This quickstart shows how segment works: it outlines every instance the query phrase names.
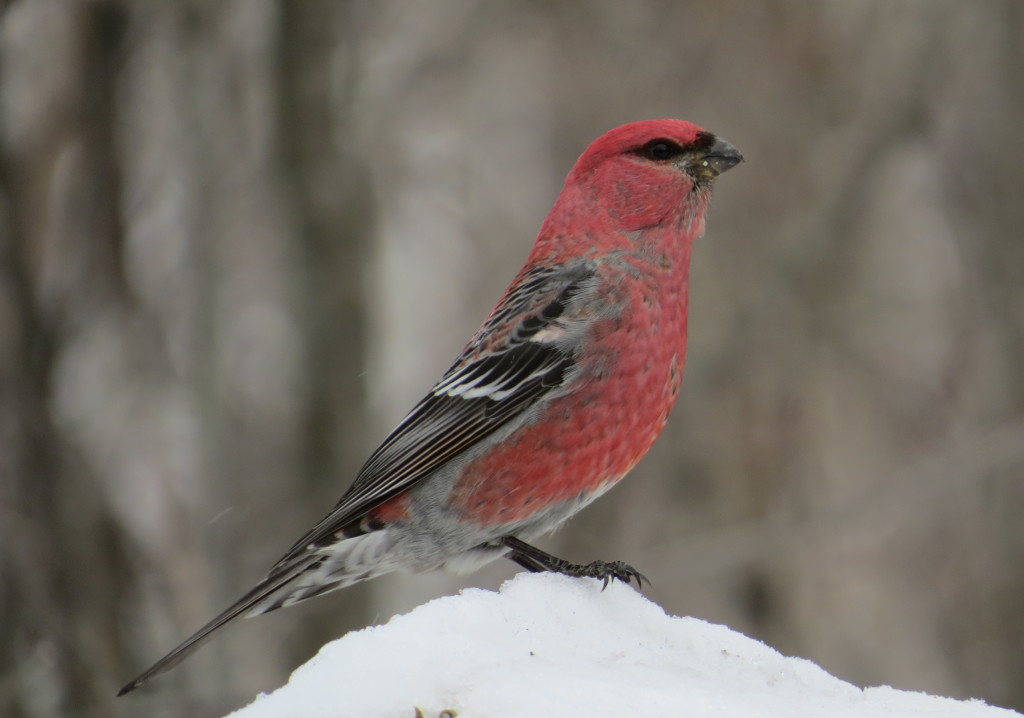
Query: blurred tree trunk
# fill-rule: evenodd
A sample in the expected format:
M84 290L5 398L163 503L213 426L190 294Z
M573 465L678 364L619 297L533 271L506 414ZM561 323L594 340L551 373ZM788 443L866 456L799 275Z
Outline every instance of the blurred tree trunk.
M125 593L131 580L124 551L126 535L90 468L63 437L54 415L54 379L66 343L82 312L118 315L131 311L132 300L125 285L121 254L120 177L114 152L114 70L124 31L124 11L113 5L75 6L56 22L30 17L47 25L59 56L42 74L33 65L33 49L23 44L4 48L4 82L35 84L32 97L22 97L30 107L10 108L0 155L0 615L7 617L0 625L0 711L5 716L89 715L98 702L109 697L109 677L128 666L128 654L119 638L118 604L110 598Z
M18 716L138 714L139 707L182 715L227 710L312 654L326 638L368 621L365 594L351 590L343 603L289 612L288 619L209 647L195 661L136 697L113 701L117 688L256 581L298 534L326 512L358 467L365 449L363 304L373 212L364 157L369 144L353 129L357 30L349 3L266 1L228 4L22 3L6 10L2 37L5 107L0 175L0 595L4 620L0 639L0 714ZM268 637L289 649L266 651Z
M299 305L305 343L305 412L301 420L302 450L299 484L287 487L290 495L307 494L311 500L304 501L309 524L324 515L358 471L366 446L366 404L362 381L367 341L364 315L373 232L373 218L367 162L372 159L373 142L357 142L362 137L358 123L357 77L360 43L358 15L353 4L322 0L297 3L286 0L280 3L279 128L283 159L282 186L299 226ZM371 620L366 585L345 592L343 621L338 623L339 603L309 606L320 619L304 621L289 637L288 662L301 663L323 643L325 636L340 635Z

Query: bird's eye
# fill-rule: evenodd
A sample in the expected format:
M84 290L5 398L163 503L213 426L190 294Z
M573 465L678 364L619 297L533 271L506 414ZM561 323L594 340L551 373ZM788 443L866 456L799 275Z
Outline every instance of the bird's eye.
M653 139L638 149L638 154L648 159L656 161L665 161L684 153L683 148L673 141L666 139Z

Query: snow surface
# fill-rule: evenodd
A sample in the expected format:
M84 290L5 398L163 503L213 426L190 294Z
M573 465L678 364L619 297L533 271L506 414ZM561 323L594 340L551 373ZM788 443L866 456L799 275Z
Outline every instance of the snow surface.
M807 660L783 656L768 646L723 627L692 618L671 617L632 588L615 582L602 592L600 581L556 575L524 573L505 583L498 593L476 589L430 602L383 625L354 632L324 646L314 658L294 672L287 685L232 714L233 718L413 718L418 707L425 718L438 718L447 709L461 718L546 716L595 718L633 716L799 718L805 716L837 718L887 717L970 718L1007 718L1021 714L975 701L960 701L883 687L862 689L837 679Z

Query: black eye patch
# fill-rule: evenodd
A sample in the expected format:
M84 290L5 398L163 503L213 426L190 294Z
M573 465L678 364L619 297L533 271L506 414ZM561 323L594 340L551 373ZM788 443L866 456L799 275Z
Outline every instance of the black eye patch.
M684 149L677 143L671 140L662 138L658 138L648 142L636 150L636 154L647 159L654 161L666 161L671 159L684 153Z

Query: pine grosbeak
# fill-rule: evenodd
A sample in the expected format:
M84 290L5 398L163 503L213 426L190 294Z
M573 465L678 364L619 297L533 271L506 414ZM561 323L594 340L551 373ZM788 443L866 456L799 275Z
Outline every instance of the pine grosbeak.
M254 588L122 690L121 695L180 662L219 628L240 615L256 615L395 570L423 571L446 567L466 572L504 555L531 571L556 571L572 575L640 582L642 575L621 561L576 565L552 556L524 542L552 530L618 482L643 457L662 430L680 389L687 338L688 274L693 240L703 233L713 179L743 160L737 149L691 123L675 120L652 120L623 125L598 138L576 162L525 263L479 331L436 384L374 452L333 510L298 541Z

